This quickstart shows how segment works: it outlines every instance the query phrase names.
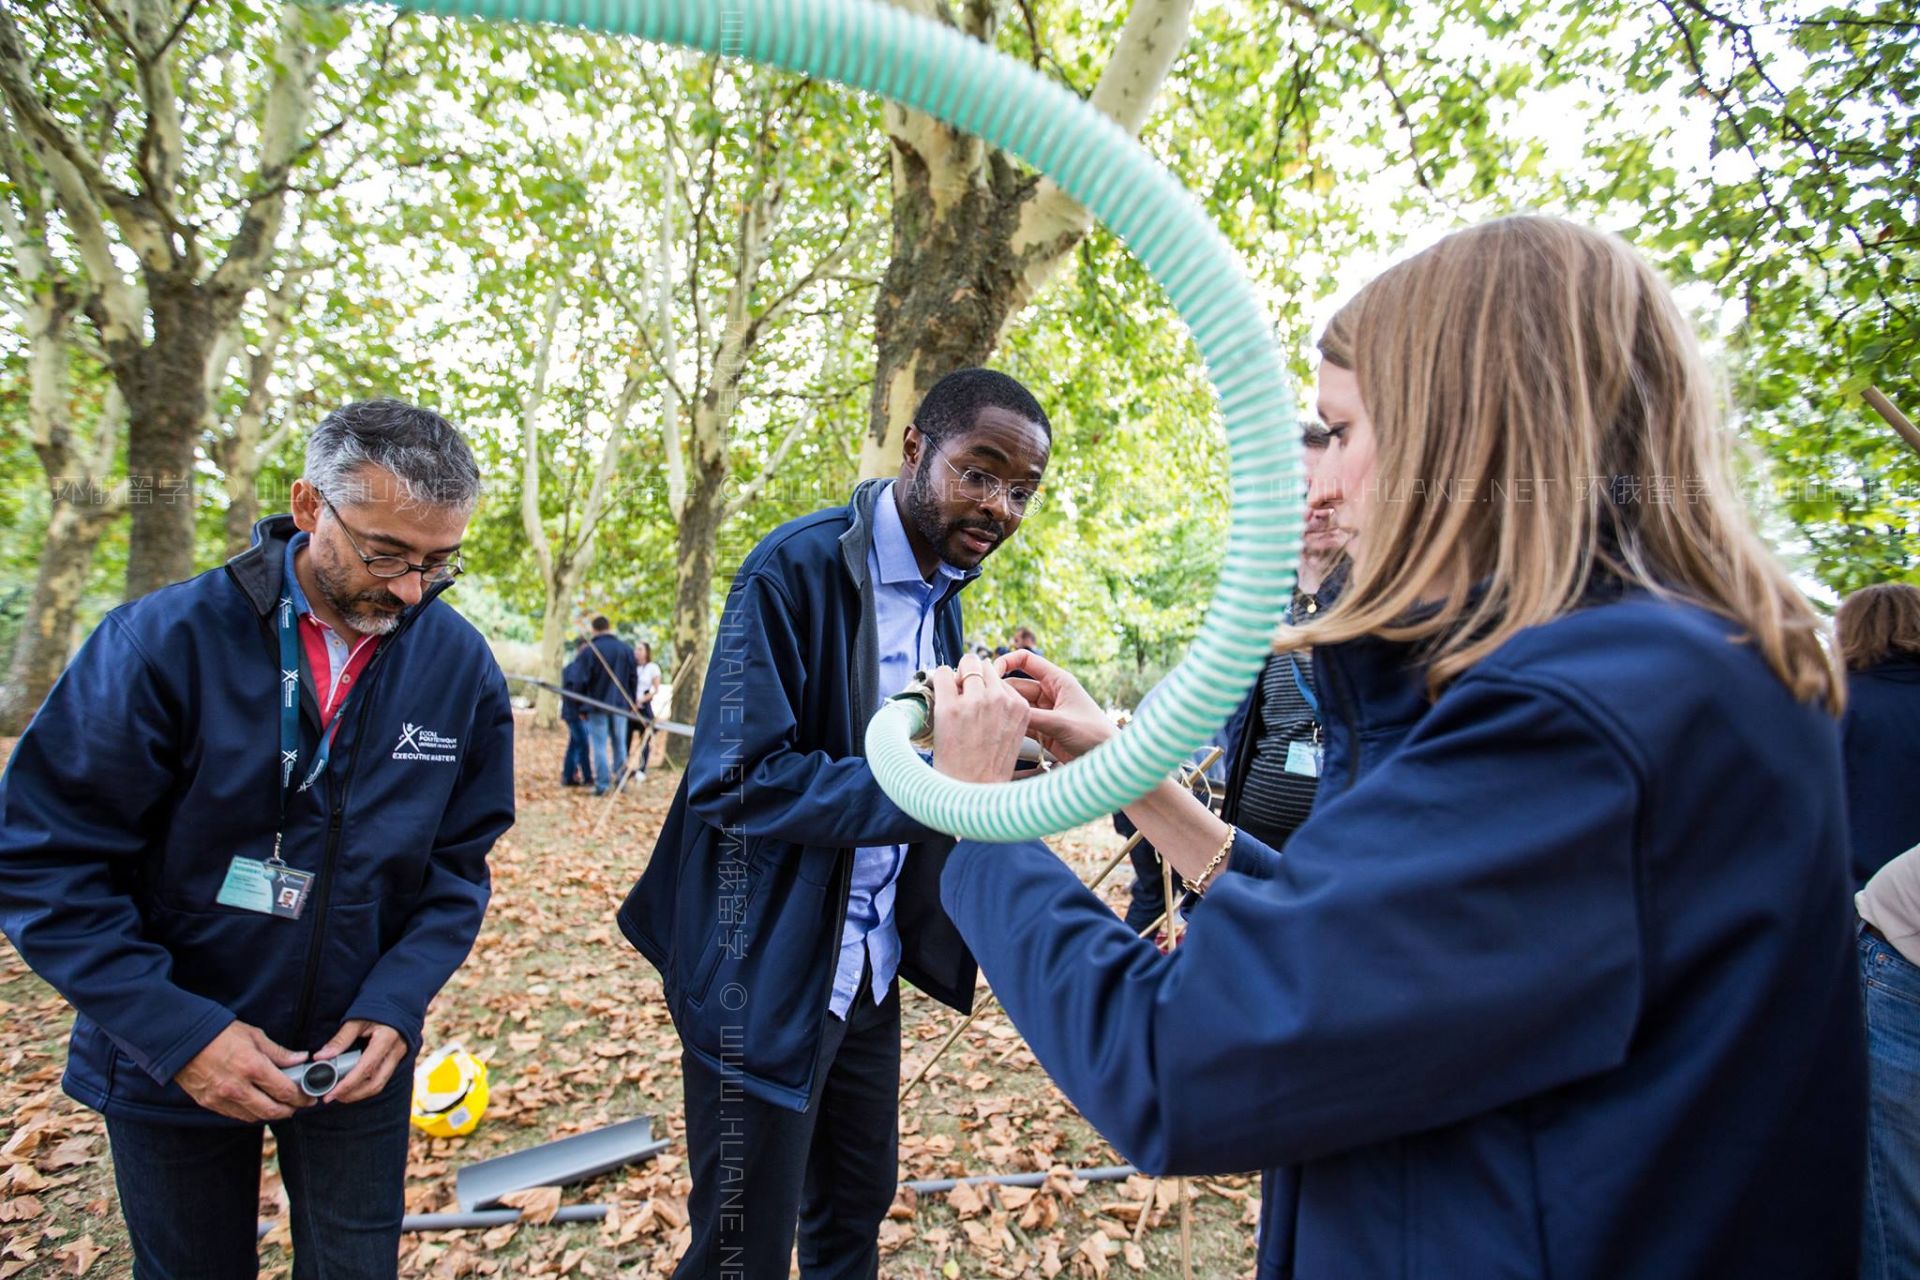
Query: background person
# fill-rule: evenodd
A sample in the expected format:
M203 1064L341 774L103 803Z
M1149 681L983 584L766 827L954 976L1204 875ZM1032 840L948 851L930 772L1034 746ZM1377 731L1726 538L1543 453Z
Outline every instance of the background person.
M648 867L618 915L623 933L660 971L682 1046L693 1236L676 1276L786 1280L798 1225L800 1271L807 1280L877 1275L879 1229L898 1182L899 975L963 1012L971 1007L976 966L938 905L939 870L952 843L908 817L883 794L860 751L870 716L918 671L956 660L964 649L958 594L1033 508L1050 452L1050 424L1036 399L1010 376L978 368L942 377L915 412L896 479L861 483L848 505L792 521L766 536L740 566L720 621L689 762Z
M588 708L571 698L561 697L560 702L560 717L568 732L568 742L563 762L562 786L584 786L593 784L593 767L587 727ZM578 643L573 657L562 671L562 686L565 691L584 694L591 680L587 668L594 660L587 650L588 640L582 639Z
M638 668L633 649L613 633L611 621L603 615L592 618L586 669L588 673L587 696L608 706L628 707ZM586 722L593 763L594 795L604 795L625 765L626 715L589 707Z
M642 778L646 775L651 747L651 738L646 731L656 720L654 700L661 686L662 673L658 664L654 662L650 643L642 642L636 650L635 705L639 717L628 720L627 755L633 757L636 737L640 739L637 771Z
M0 926L30 965L76 1007L64 1089L103 1114L138 1276L220 1280L257 1274L256 1217L264 1127L272 1127L290 1200L295 1276L394 1276L403 1208L411 1071L429 1001L468 954L489 900L488 850L513 821L512 716L505 682L479 633L438 598L459 571L458 551L480 488L469 447L439 415L392 400L336 409L312 431L290 514L261 521L250 549L220 568L130 602L107 615L50 693L0 778ZM297 1090L280 1069L365 1043L365 1054L320 1105Z
M1906 583L1886 583L1865 588L1845 598L1836 615L1836 639L1847 674L1848 706L1841 725L1855 888L1860 888L1891 858L1920 842L1920 702L1920 589Z
M1313 641L1330 732L1317 807L1279 855L1166 782L1127 811L1203 897L1184 944L1166 957L1136 938L1042 845L958 844L943 873L943 902L1041 1063L1093 1125L1146 1173L1183 1175L1266 1165L1259 1275L1849 1278L1856 1272L1866 1125L1864 1042L1851 928L1838 725L1842 691L1811 608L1751 528L1726 464L1711 376L1672 293L1622 241L1551 220L1515 217L1455 234L1384 273L1341 309L1322 340L1322 416L1332 437L1309 498L1351 534L1352 575L1337 604L1286 648ZM1002 661L1039 681L1005 681L970 658L937 676L936 767L965 780L997 778L1029 730L1064 757L1084 752L1114 731L1070 675L1028 653ZM1690 476L1707 482L1685 502L1625 501L1605 477Z
M1314 684L1311 653L1304 649L1270 656L1243 703L1215 737L1224 752L1209 775L1219 793L1221 816L1277 851L1313 810L1324 743L1323 718ZM1320 596L1341 556L1348 534L1336 526L1325 507L1308 510L1303 526L1302 549L1286 620L1296 626L1310 623L1321 608ZM1138 934L1166 913L1165 878L1158 851L1144 837L1130 855L1134 873L1125 920ZM1312 423L1303 428L1303 455L1310 480L1330 441L1324 424ZM1124 811L1113 819L1120 835L1131 836L1136 829ZM1321 398L1331 412L1342 412L1325 392Z

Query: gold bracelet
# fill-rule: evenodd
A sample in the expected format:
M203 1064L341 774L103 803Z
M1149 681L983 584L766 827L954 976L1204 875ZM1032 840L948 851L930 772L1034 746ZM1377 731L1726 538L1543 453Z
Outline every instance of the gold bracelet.
M1222 844L1204 868L1197 880L1182 877L1183 885L1188 892L1196 896L1203 896L1207 885L1228 856L1237 834L1237 828L1229 824L1227 835Z

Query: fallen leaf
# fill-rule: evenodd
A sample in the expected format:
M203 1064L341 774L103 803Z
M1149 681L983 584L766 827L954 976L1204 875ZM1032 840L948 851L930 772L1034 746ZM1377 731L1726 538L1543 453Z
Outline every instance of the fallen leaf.
M1113 1242L1104 1234L1096 1233L1082 1242L1075 1252L1075 1257L1085 1259L1091 1267L1096 1280L1103 1280L1108 1275L1110 1267L1108 1257L1113 1248Z
M521 1225L537 1225L551 1222L560 1205L562 1190L558 1187L537 1187L511 1192L501 1197L501 1204L521 1210Z
M90 1162L93 1158L94 1139L86 1137L72 1137L60 1143L35 1162L39 1168L50 1173Z
M38 1216L44 1212L44 1206L37 1197L30 1195L23 1195L0 1202L0 1222L11 1222L24 1221Z
M962 1182L953 1187L947 1194L948 1203L958 1217L964 1219L974 1217L985 1211L987 1206L984 1197L974 1185Z
M22 1161L41 1145L44 1135L44 1130L36 1125L31 1125L16 1131L4 1145L0 1145L0 1160L10 1164Z
M54 1256L66 1264L72 1276L84 1276L104 1251L95 1242L91 1236L87 1235L55 1252Z

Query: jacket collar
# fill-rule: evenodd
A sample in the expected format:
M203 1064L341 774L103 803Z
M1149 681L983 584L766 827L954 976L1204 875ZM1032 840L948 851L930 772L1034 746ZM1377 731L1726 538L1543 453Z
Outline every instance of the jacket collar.
M885 478L862 480L856 487L847 508L849 527L838 540L845 569L856 586L864 592L868 585L869 554L872 548L875 534L875 503L885 492L890 480ZM957 579L951 582L943 600L964 587L980 575L981 569L976 566L960 573Z
M271 612L281 593L286 547L297 530L290 514L279 514L259 520L253 528L253 542L249 548L226 562L225 569L259 615L265 617Z

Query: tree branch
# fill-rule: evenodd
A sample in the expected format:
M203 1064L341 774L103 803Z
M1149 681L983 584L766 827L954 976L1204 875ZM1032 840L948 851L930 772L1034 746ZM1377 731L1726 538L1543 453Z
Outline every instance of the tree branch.
M1121 34L1093 92L1090 103L1130 135L1137 136L1177 56L1185 45L1191 21L1192 0L1134 0ZM1022 208L1011 245L1022 261L1021 302L1033 296L1066 256L1071 247L1092 225L1091 213L1050 179L1043 179ZM1009 311L1010 316L1023 309L1018 304Z
M534 552L543 583L550 584L554 581L554 558L540 509L539 410L544 399L552 349L564 300L565 276L557 274L548 291L531 374L522 411L523 461L521 507L523 529Z
M151 55L156 59L165 55L177 40L200 5L201 0L187 0L172 26Z
M1424 190L1432 190L1426 167L1419 152L1418 135L1409 111L1391 74L1389 56L1377 38L1353 22L1324 12L1302 0L1282 0L1286 7L1306 20L1318 30L1338 32L1360 44L1371 54L1374 64L1373 78L1388 95L1397 117L1408 138L1409 154L1416 180Z
M92 154L71 135L34 90L28 61L10 8L0 4L0 89L33 149L51 175L59 179L58 162L72 179L70 188L59 191L63 210L82 203L93 205L93 220L102 222L101 208L120 226L130 245L143 254L164 238L135 211L136 199L109 180Z
M302 6L291 3L282 9L274 57L276 66L267 99L261 131L259 174L269 187L284 182L300 144L308 117L316 55L304 29L309 16ZM209 281L217 321L223 322L238 310L247 293L257 286L273 251L285 210L285 191L250 200L225 257Z
M110 345L137 344L144 339L144 302L115 261L99 208L80 176L58 150L41 147L34 152L50 182L92 290L88 312L103 317L102 337ZM25 171L27 157L10 148L13 163ZM0 125L7 125L6 111L0 109ZM10 97L5 105L12 108Z

